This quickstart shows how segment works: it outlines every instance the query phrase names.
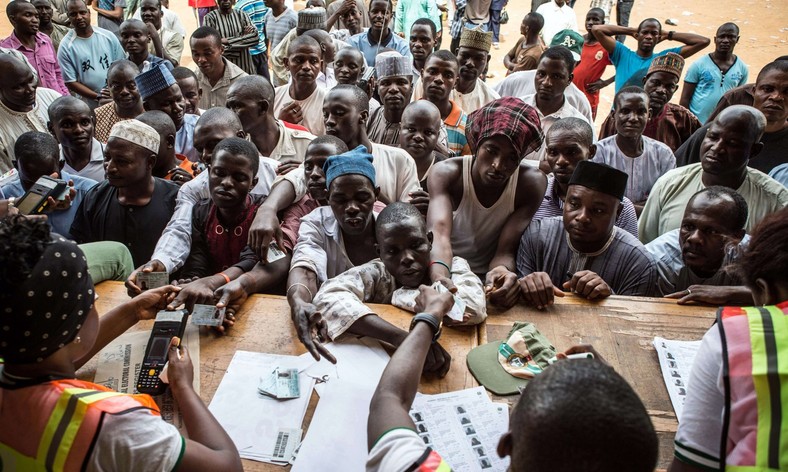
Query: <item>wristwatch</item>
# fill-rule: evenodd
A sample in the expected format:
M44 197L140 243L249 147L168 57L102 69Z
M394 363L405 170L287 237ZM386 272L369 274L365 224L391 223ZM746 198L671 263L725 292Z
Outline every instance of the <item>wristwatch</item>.
M424 322L430 326L433 332L433 336L432 343L436 343L440 336L442 329L442 319L438 322L436 322L435 316L431 315L432 314L422 312L415 315L412 320L409 331L412 331L418 322Z
M674 36L675 31L669 31L667 37L668 40L672 40L673 38L673 34Z

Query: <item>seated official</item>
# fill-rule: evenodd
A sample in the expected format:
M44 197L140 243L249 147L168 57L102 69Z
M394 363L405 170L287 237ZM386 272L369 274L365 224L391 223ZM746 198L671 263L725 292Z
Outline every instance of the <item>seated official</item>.
M541 205L534 215L532 220L536 220L563 215L563 211L569 182L578 163L585 160L592 160L597 153L597 145L593 144L593 129L589 123L582 119L571 117L558 120L545 135L545 161L549 168L546 190ZM634 204L625 196L622 200L622 210L616 221L615 225L637 237L637 217Z
M257 262L257 257L247 245L248 229L264 196L250 194L251 189L257 184L257 172L259 164L259 156L253 143L237 137L223 139L215 148L208 169L210 198L201 200L192 208L192 240L190 253L179 275L180 279L188 281L170 305L174 308L185 302L188 307L194 304L215 304L214 291L251 270Z
M140 293L140 289L136 284L136 275L139 270L146 272L155 271L165 271L171 274L180 269L188 257L191 248L192 222L192 211L195 204L201 200L210 198L209 183L209 172L203 171L197 177L183 185L177 195L175 210L160 237L151 256L141 264L135 265L138 269L133 272L127 281L127 288L131 296ZM201 163L210 163L215 146L224 139L231 137L246 138L237 115L227 108L211 108L201 115L195 129L194 147L199 151ZM250 193L263 195L267 194L274 179L277 163L271 159L259 157L260 164L257 173L257 184Z
M527 303L541 309L553 303L555 296L564 296L563 290L569 290L580 296L591 300L605 298L613 294L620 295L649 296L654 293L657 280L656 267L649 253L634 236L613 226L622 208L621 202L627 183L627 174L606 165L582 160L577 166L569 182L563 216L533 221L522 235L517 257L517 268L522 295Z
M676 160L670 148L665 144L643 135L649 114L649 96L639 86L623 87L616 95L614 101L615 109L611 112L615 122L615 134L599 141L593 161L610 165L628 174L629 178L625 196L635 203L636 211L641 212L655 182L668 171L676 167Z
M186 103L179 87L171 72L172 66L169 61L165 61L134 78L143 103L143 107L146 111L157 110L166 113L172 120L176 128L175 152L185 156L192 162L199 162L199 156L194 144L194 130L198 119L196 115L184 113Z
M348 151L346 144L330 134L313 139L306 150L304 167L308 180L308 193L300 200L294 203L282 212L281 223L281 234L274 240L278 246L286 255L282 258L271 263L265 261L257 263L254 268L218 289L215 294L219 300L217 307L228 306L228 312L235 312L249 296L255 293L284 292L283 284L287 279L292 253L297 241L302 218L320 206L328 206L328 194L323 166L329 156L342 154Z
M651 472L656 467L658 456L658 438L645 407L631 386L609 366L598 359L560 360L530 381L510 415L509 430L500 438L497 449L498 456L511 458L510 470L563 472L604 471ZM449 293L440 294L431 288L421 285L418 311L407 337L392 356L381 378L371 401L367 429L369 453L365 469L370 472L382 472L412 470L451 470L452 456L441 457L440 452L430 449L418 434L409 410L415 397L425 361L440 335L440 321L451 305L452 299ZM557 356L589 350L581 346L576 346ZM570 440L573 447L555 447ZM600 425L605 425L604 434L600 434Z
M71 174L101 182L105 180L104 156L104 146L95 136L95 120L93 112L85 102L71 96L66 96L57 98L50 106L48 112L49 119L48 128L60 145L60 154L61 168Z
M78 243L112 240L125 244L131 253L136 267L150 260L157 241L174 212L179 187L173 183L152 176L152 170L155 164L159 147L159 134L151 127L137 120L120 121L113 127L105 151L107 180L92 188L85 196L76 214L70 232Z
M743 197L730 188L719 186L710 186L696 193L688 202L680 228L668 232L647 244L646 248L654 257L659 275L659 289L662 295L671 298L678 298L680 303L698 302L716 305L747 305L752 303L752 297L749 290L741 286L741 279L731 268L745 247L749 239L744 230L748 209L747 204Z
M300 339L304 343L311 338L310 324L317 312L313 299L321 284L353 267L377 258L376 248L375 217L380 208L376 203L379 192L375 182L376 173L372 163L372 157L362 145L346 153L329 157L323 167L325 174L329 206L318 208L302 218L296 245L293 250L287 286L287 294L292 316ZM395 339L376 331L377 338L396 346ZM317 351L311 350L312 354L318 358Z
M788 337L788 239L788 209L783 209L764 218L752 232L749 244L737 264L746 285L752 292L754 307L722 307L717 314L717 323L706 332L693 362L686 399L675 439L675 456L670 468L671 472L698 472L708 470L785 470L784 447L774 441L763 440L765 435L783 434L788 402L785 397L788 345L781 341Z
M490 303L510 308L519 298L515 262L519 239L542 200L545 188L545 176L533 167L519 165L524 157L541 146L542 140L538 116L535 110L518 99L508 97L497 100L471 114L466 133L474 156L465 156L460 159L448 159L435 165L428 178L430 200L427 218L428 229L434 233L432 260L449 264L455 254L468 262L473 272L483 280ZM430 269L432 281L447 279L451 269L434 263Z
M188 439L182 436L176 427L164 421L153 398L148 395L120 394L100 385L76 379L75 372L116 337L142 320L152 320L177 288L170 286L152 290L99 316L94 305L95 293L84 254L76 244L50 232L45 222L16 217L0 225L0 266L14 269L1 271L0 310L4 313L0 335L0 425L0 461L11 470L46 470L58 463L58 470L140 470L141 464L148 470L242 470L240 458L232 441L202 402L193 387L193 366L189 354L176 337L170 345L168 371L171 391L183 418ZM52 425L58 425L66 434L53 434Z
M14 198L18 201L43 176L48 176L66 181L69 188L65 201L50 201L55 205L48 206L44 213L53 232L60 234L67 238L71 238L70 229L79 206L90 189L98 183L93 180L72 175L60 170L59 163L57 142L50 134L39 132L29 132L22 134L15 142L15 153L17 160L18 177L0 188L5 198Z
M175 153L176 130L174 124L169 116L163 112L156 110L142 113L136 118L140 121L150 126L156 130L160 138L159 150L157 154L157 160L151 173L156 177L171 181L180 186L194 178L194 169L195 165L184 156Z
M376 220L376 233L378 258L349 270L325 282L320 288L313 302L325 321L329 339L335 339L351 329L358 331L356 324L370 324L372 320L366 320L367 316L378 317L364 303L384 303L393 305L411 312L415 312L415 299L420 285L432 283L429 279L430 253L432 235L427 232L424 219L415 207L407 203L395 202L383 209ZM457 290L456 295L467 304L461 324L475 325L486 319L486 306L482 284L462 258L453 257L451 279ZM400 332L402 340L408 334L392 325L391 330ZM446 319L446 323L456 323L450 319ZM373 323L388 324L382 320Z
M741 105L728 107L716 117L705 136L701 150L701 162L672 170L657 180L647 201L639 221L639 238L646 244L662 234L679 227L688 199L698 191L708 186L720 185L733 189L743 197L748 205L748 216L745 231L751 231L757 223L767 215L788 206L788 190L765 174L748 166L749 160L757 155L762 146L760 141L766 121L762 113L754 108Z

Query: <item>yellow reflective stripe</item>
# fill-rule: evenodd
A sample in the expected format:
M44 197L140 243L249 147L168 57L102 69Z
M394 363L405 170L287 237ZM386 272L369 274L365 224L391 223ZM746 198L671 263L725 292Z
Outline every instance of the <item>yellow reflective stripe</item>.
M43 464L47 464L47 458L53 446L57 446L61 443L64 433L58 434L58 438L55 437L59 430L63 430L61 424L65 420L70 423L66 426L66 432L71 426L71 413L68 418L64 418L68 410L69 403L76 396L81 396L80 401L76 403L78 408L84 401L84 404L89 404L111 396L122 394L115 392L105 392L94 390L78 388L65 388L57 402L55 407L52 412L42 435L38 448L36 458ZM69 441L69 447L66 451L66 455L69 450L75 436ZM84 411L77 426L77 430L84 416ZM62 452L58 450L57 454L60 455ZM53 440L58 443L53 445Z
M56 405L51 414L40 440L36 456L39 461L43 464L50 444L57 428L60 423L70 399L72 395L64 392L57 401Z
M788 371L788 316L775 306L770 306L768 310L772 316L774 326L775 338L777 348L777 358L780 383L780 395L782 408L779 449L779 470L788 470L788 410Z
M763 321L757 308L746 307L749 324L752 358L752 370L754 387L756 394L757 416L757 432L755 456L755 466L764 467L768 464L769 434L771 429L770 402L770 393L767 374L767 358L765 342Z
M89 405L96 402L111 397L123 394L116 392L96 392L96 394L84 397L78 401L73 415L61 438L60 442L57 446L57 450L54 462L54 470L63 470L70 451L83 421ZM65 389L67 391L72 389Z

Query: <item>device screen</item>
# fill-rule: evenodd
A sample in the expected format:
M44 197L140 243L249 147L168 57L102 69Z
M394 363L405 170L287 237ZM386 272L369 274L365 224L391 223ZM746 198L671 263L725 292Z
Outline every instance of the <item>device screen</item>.
M171 337L156 337L151 344L150 350L148 354L148 360L152 362L156 362L163 363L166 359L167 349L170 343Z
M16 206L21 214L25 215L29 215L35 211L40 204L43 197L40 195L33 193L28 193L26 197L17 202Z

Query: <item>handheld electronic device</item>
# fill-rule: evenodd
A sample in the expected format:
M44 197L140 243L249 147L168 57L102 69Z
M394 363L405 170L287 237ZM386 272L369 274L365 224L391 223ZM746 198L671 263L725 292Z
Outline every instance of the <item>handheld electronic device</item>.
M358 79L357 86L369 94L369 83L371 79L375 74L375 67L367 67L362 75L362 77Z
M67 191L68 186L66 182L62 180L53 178L45 175L39 178L36 182L15 204L21 214L26 215L33 215L40 214L46 207L48 199L50 196L56 199L60 198L60 195Z
M138 377L136 387L138 392L153 395L160 395L166 390L166 386L159 377L168 358L168 351L172 338L176 336L182 340L189 313L186 309L172 311L161 311L157 314L147 346Z

